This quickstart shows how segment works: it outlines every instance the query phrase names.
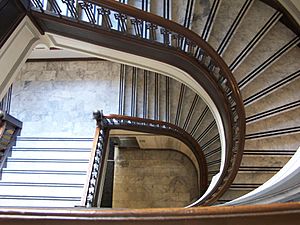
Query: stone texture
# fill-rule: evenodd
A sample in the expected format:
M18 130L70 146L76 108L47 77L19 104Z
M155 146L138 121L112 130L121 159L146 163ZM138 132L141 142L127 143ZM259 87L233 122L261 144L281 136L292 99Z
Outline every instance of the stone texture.
M300 133L296 133L296 134L283 135L266 138L254 139L250 139L245 141L245 150L273 150L274 152L279 151L291 150L295 150L299 147Z
M275 11L275 10L267 5L260 1L254 1L251 7L247 13L240 26L237 30L234 36L231 40L224 54L223 53L223 58L229 65L238 55L244 48L254 37L265 24ZM255 16L259 13L259 17Z
M283 79L289 75L299 70L300 68L299 60L300 58L300 49L299 47L295 47L285 55L278 60L277 62L267 69L259 76L256 78L243 89L241 93L242 93L243 98L245 99L251 96L282 79ZM300 81L292 81L295 82L300 82Z
M248 117L257 114L257 113L266 111L286 104L297 101L300 99L299 95L300 85L300 79L297 79L283 87L273 92L261 99L245 107L246 115Z
M195 0L194 7L193 19L191 27L191 30L198 34L200 37L202 33L207 19L209 15L213 2L213 0Z
M290 128L297 126L299 126L300 122L300 116L299 118L300 112L300 107L297 108L289 111L261 120L258 121L254 123L247 125L246 130L246 134L256 133L261 132L270 131L279 129Z
M233 182L233 184L262 184L268 180L273 176L277 173L276 172L268 171L267 172L261 171L239 171Z
M240 1L232 0L225 0L227 1L222 1L216 18L213 27L208 41L211 46L215 49L217 49L218 48L229 29L244 3L244 0Z
M238 198L239 197L244 195L253 190L253 188L242 189L229 188L227 192L226 190L226 193L222 196L221 197L219 200L220 201L227 201Z
M239 67L233 73L237 81L239 81L243 78L250 72L252 71L260 65L282 47L295 37L295 34L284 25L282 23L278 22L268 33L260 42L256 47L247 57Z
M115 163L114 193L113 194L113 208L145 208L168 207L182 207L187 205L193 201L198 195L197 177L195 168L190 160L185 156L177 151L167 150L152 150L130 149L119 149Z
M181 115L179 121L179 126L182 127L183 127L191 106L194 98L195 97L195 93L189 88L187 86L183 97L183 101Z
M183 25L184 23L186 8L188 0L183 0L179 1L171 1L171 19L177 23Z
M291 157L292 156L284 155L244 155L241 164L241 166L246 167L244 166L251 167L283 167L288 161Z
M118 113L119 64L103 61L78 61L68 62L36 62L26 63L22 69L19 77L14 83L11 108L11 114L23 122L22 136L83 136L92 137L94 132L95 124L92 118L92 112L96 109L104 109L106 114L114 113ZM109 90L110 98L106 98Z

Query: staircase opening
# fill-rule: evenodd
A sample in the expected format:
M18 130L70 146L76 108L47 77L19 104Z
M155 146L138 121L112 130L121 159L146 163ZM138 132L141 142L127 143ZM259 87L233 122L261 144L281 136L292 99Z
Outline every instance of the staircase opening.
M188 156L189 152L184 144L174 138L168 136L151 134L152 133L133 132L121 130L113 130L110 139L109 155L107 162L106 172L101 203L101 207L118 209L119 208L157 208L184 207L190 204L200 197L199 191L197 170L195 165Z

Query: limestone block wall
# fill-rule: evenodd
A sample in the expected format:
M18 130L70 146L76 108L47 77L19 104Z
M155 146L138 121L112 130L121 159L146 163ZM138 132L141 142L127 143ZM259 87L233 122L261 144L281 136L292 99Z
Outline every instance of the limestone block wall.
M97 61L63 61L41 62L30 62L25 64L13 85L13 91L11 109L11 114L23 122L22 136L36 136L41 137L45 136L66 137L74 136L79 137L92 137L94 132L95 123L92 119L92 112L96 109L103 109L106 114L118 112L118 99L119 77L120 64L104 61L95 60Z
M194 200L198 196L199 192L197 181L197 173L193 164L190 159L180 152L166 149L161 150L123 149L117 149L115 153L115 172L113 192L113 208L146 208L169 207L181 207L186 206Z

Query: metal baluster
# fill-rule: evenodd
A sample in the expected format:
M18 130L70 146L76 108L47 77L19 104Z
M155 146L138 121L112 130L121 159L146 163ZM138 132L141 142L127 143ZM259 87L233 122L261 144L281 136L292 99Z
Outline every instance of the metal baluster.
M59 6L57 2L55 1L57 0L48 0L49 4L50 4L50 8L52 9L49 9L54 11L52 12L54 12L60 16L61 18L62 14L61 16L62 11Z
M158 26L149 22L147 23L146 24L146 29L149 30L149 40L155 41L157 39L156 35L156 31L158 27Z
M135 34L138 37L142 37L143 28L143 24L142 20L136 18L132 18L130 21L134 28Z
M164 28L162 28L161 27L160 32L163 36L163 40L165 45L170 46L170 36L171 32L168 30Z
M97 9L99 16L101 15L102 17L102 23L101 25L105 28L110 30L112 28L112 24L109 14L110 16L110 12L111 13L109 9L106 9L102 7Z
M187 52L188 54L193 55L194 55L194 53L196 45L195 43L187 39L186 38Z
M32 0L32 3L36 6L34 7L38 8L43 12L44 12L43 5L43 3L39 0Z
M75 1L76 0L61 0L62 2L63 3L67 5L67 8L69 12L70 12L72 17L78 19L79 17L78 11L77 10L75 6L74 7Z
M119 13L115 13L117 14L114 14L116 20L118 20L118 24L121 26L119 26L121 30L121 32L127 32L127 25L126 21L127 17L125 14Z
M181 44L182 42L183 36L182 36L179 34L172 34L171 36L172 42L172 46L179 49L181 48Z
M78 1L79 6L84 10L87 16L90 23L95 24L96 22L95 16L93 12L93 9L94 7L92 3L84 2L86 1L80 0L82 1Z

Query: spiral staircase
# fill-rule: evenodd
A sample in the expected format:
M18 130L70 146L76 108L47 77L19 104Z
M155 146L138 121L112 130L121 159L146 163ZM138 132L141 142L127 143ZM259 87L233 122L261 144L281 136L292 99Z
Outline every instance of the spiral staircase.
M146 20L141 12L114 2L104 1L88 1L103 8L97 19L90 6L82 3L81 8L72 8L69 1L65 1L67 17L63 17L55 4L48 5L48 13L42 1L33 1L28 14L40 30L46 31L52 41L61 49L65 43L59 41L58 35L104 46L115 50L138 55L178 67L191 77L183 76L161 69L153 68L153 62L130 61L116 57L111 60L121 61L120 78L117 101L119 115L128 116L122 118L105 116L97 117L99 129L127 126L129 124L154 126L156 120L162 122L153 129L168 127L182 134L188 133L196 142L191 149L198 145L202 150L196 158L204 160L207 166L207 184L203 183L203 187L209 186L206 197L200 198L189 206L226 203L251 191L263 184L280 170L295 153L299 145L300 66L299 35L299 25L289 21L286 11L278 2L249 0L241 1L218 0L204 1L191 0L177 1L137 1L129 0L120 2L151 13ZM176 221L182 221L180 217L193 222L196 217L187 217L183 209L175 211L155 211L150 215L146 210L136 214L136 218L145 218L149 222L168 215ZM3 178L0 183L1 188L8 183L5 179L10 179L10 161L14 162L14 154L22 153L22 146L18 146L7 162L7 168L3 169ZM236 209L228 209L223 216L230 212L241 217L251 207ZM206 215L218 215L211 209L203 214L195 209L190 215L197 215L205 221ZM93 213L93 217L105 222L113 215L113 211L106 214ZM52 211L27 211L32 218L44 215ZM62 192L62 198L70 187L74 189L82 188L82 184L69 184ZM82 196L80 191L74 191L73 198L65 201L78 201ZM262 215L257 212L257 216L268 217L270 208L261 208ZM96 35L97 23L101 23L103 39ZM88 211L83 211L75 215L84 222ZM129 215L125 212L120 214L126 224L130 224ZM86 152L86 146L68 152L72 155L76 152ZM189 69L180 63L184 59L191 62ZM116 18L103 9L109 9L117 14ZM274 206L275 213L287 206L278 206ZM299 211L299 205L295 204L291 206L295 212ZM54 217L59 220L60 212L52 212ZM175 23L159 19L151 14L160 16ZM104 140L99 133L97 143ZM170 51L169 55L163 52L165 47ZM80 11L83 15L81 20L77 17ZM19 211L12 211L12 215L17 216ZM141 123L136 121L136 117L143 119ZM291 214L290 218L297 218L297 214ZM144 50L137 49L144 44ZM187 32L183 27L196 33ZM128 43L133 43L128 47L123 47ZM118 39L121 33L123 41ZM196 65L200 65L201 69L196 69ZM206 180L199 175L199 180ZM268 224L268 219L262 224ZM251 224L250 218L247 224ZM16 188L15 192L21 191Z

